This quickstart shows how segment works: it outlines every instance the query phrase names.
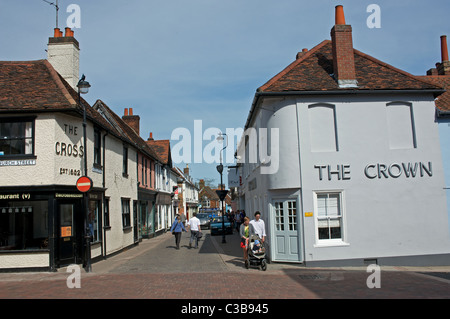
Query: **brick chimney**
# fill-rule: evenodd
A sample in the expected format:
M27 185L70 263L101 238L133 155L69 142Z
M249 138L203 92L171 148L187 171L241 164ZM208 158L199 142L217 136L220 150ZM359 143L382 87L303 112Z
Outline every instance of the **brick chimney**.
M49 40L47 52L47 59L49 62L55 69L76 91L78 90L77 86L79 79L79 43L74 37L74 32L69 28L65 28L65 35L61 32L59 28L54 28L54 37L50 37Z
M357 87L357 83L355 69L354 54L352 36L352 29L351 25L346 25L344 13L342 4L335 7L335 25L331 31L333 58L334 77L340 88L353 88Z
M133 108L125 108L124 115L122 118L128 126L129 126L134 130L137 135L139 135L140 129L139 131L140 125L140 117L137 115L133 115Z
M448 51L447 40L447 36L443 34L440 38L441 42L441 62L436 63L436 68L432 68L427 71L427 75L429 76L446 75L450 75L450 64Z
M185 176L189 176L189 169L188 164L186 164L186 168L184 168L184 172L183 170Z
M204 179L200 179L199 184L199 188L202 189L205 187L205 180Z
M151 131L148 139L148 141L153 141L154 140L153 135L153 134Z
M450 64L448 51L447 40L447 36L442 34L441 39L441 63L437 63L436 65L438 74L441 75L450 75Z

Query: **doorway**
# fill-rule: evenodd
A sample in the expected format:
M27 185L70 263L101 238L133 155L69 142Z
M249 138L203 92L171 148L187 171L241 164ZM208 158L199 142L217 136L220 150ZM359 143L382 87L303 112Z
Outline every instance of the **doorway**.
M272 206L271 223L274 236L272 236L272 247L274 247L274 252L273 261L291 261L296 262L300 261L300 251L298 227L298 217L297 200L293 199L284 199L282 200L274 200Z
M83 212L81 208L81 203L67 202L58 202L57 221L57 263L60 267L74 264L81 263L82 239L82 233L83 229L82 224L83 218Z

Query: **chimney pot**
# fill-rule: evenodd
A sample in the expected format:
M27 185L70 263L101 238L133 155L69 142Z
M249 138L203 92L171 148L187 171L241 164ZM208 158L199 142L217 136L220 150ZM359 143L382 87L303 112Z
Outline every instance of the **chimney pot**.
M124 116L128 116L128 108L125 108L124 111Z
M57 37L61 37L62 32L61 32L59 28L54 28L54 35L55 39Z
M133 114L133 108L130 108L129 111L129 115L132 116Z
M441 52L442 62L449 61L449 57L447 43L447 37L446 35L442 35L441 38Z
M342 5L337 5L335 8L335 24L338 25L346 25L345 18L343 7Z
M308 52L308 50L309 49L306 48L302 49L302 52Z

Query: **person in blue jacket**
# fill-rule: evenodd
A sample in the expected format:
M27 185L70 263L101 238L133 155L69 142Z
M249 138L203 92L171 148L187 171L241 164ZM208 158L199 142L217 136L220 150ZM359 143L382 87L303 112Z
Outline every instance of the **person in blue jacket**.
M180 244L182 231L186 232L186 230L180 217L178 215L172 226L170 230L175 237L176 249L179 250L180 248Z

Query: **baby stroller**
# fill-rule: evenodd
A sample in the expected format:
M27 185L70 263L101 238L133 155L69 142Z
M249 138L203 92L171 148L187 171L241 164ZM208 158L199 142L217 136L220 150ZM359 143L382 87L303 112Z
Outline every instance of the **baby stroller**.
M248 262L245 263L245 266L248 270L249 266L254 266L261 267L262 271L266 271L267 267L267 262L265 258L266 253L264 245L261 240L261 238L257 235L251 235L248 242Z

